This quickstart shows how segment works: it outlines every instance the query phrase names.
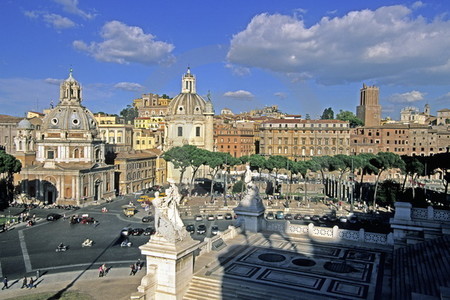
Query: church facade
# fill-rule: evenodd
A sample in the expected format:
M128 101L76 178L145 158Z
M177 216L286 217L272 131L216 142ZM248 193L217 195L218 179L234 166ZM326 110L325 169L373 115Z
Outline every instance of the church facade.
M114 166L105 164L105 145L100 136L97 123L92 112L81 104L82 98L82 90L80 84L73 78L71 70L69 76L60 86L60 100L57 106L50 111L44 118L41 130L37 132L35 140L29 132L32 128L24 120L19 127L20 131L16 139L17 158L21 160L23 168L20 174L20 186L21 192L46 204L64 204L81 205L87 202L99 200L103 198L115 196L114 177ZM33 143L36 147L34 151ZM34 159L29 158L34 155Z
M187 72L183 75L181 93L172 99L169 105L166 118L164 146L164 150L166 151L174 147L186 145L192 145L202 149L213 151L213 131L213 121L214 111L212 103L209 99L205 100L197 94L196 87L196 77L191 74L189 67ZM178 170L174 169L172 164L168 163L167 176L177 181L181 178ZM188 170L183 178L187 181L191 174ZM201 172L205 173L203 169Z

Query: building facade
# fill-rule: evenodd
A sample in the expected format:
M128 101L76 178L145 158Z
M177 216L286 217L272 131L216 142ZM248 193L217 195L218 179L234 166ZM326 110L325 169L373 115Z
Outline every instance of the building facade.
M168 150L173 147L188 145L192 145L206 150L213 151L214 142L213 139L213 119L214 113L213 106L210 100L206 101L196 92L196 77L192 74L188 68L187 73L183 75L181 93L172 99L169 105L168 112L166 118L164 146L164 150ZM180 180L180 173L169 162L168 171L168 176L176 180ZM189 170L185 177L189 178Z
M348 122L336 120L311 120L289 119L274 119L262 123L260 127L260 155L279 155L287 157L292 160L309 159L315 156L343 154L350 155L350 128Z
M254 122L236 121L229 123L215 122L214 127L214 150L218 152L226 152L235 157L238 157L255 154L256 153L255 146L255 137Z
M51 203L81 205L87 202L113 196L115 192L114 179L114 166L106 165L105 160L105 145L100 136L97 123L93 115L88 109L81 105L82 97L81 85L73 78L71 70L69 77L60 85L60 100L57 106L49 111L43 121L41 130L37 132L35 141L36 147L35 158L30 164L26 159L18 178L22 192L47 204ZM21 134L16 140L16 144L28 144L27 139L31 139L32 135L28 135L29 124L21 124ZM31 151L31 147L22 148L18 157L29 155Z

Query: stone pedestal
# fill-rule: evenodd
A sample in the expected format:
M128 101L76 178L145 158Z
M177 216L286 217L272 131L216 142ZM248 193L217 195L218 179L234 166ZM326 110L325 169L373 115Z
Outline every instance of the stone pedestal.
M264 218L265 208L261 201L250 206L245 206L239 205L233 210L237 216L237 221L239 225L243 227L246 231L255 232L259 232L263 230L265 226L265 220Z
M187 290L193 274L194 260L194 251L198 249L199 241L195 241L188 235L182 240L170 242L160 235L157 234L152 236L148 243L140 247L141 253L146 256L147 271L147 275L155 278L154 287L147 287L153 296L145 292L146 287L140 286L140 291L146 294L146 299L169 300L181 299Z
M400 220L407 221L411 221L411 214L412 204L407 202L395 202L395 211L394 220Z

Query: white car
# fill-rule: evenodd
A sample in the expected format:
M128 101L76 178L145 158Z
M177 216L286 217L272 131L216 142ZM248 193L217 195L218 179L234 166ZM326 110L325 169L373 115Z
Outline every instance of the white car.
M203 219L204 218L200 215L196 215L198 216L195 216L195 221L202 221Z
M207 218L208 221L214 221L215 220L215 216L213 215L208 215Z
M225 217L221 214L218 214L217 216L217 220L223 220L224 218Z

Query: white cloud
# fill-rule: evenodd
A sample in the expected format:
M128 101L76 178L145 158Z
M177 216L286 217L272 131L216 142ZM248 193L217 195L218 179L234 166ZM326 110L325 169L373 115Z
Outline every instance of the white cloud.
M239 90L235 91L231 91L224 93L224 95L222 96L226 97L238 99L248 100L254 98L254 96L251 92L243 90Z
M59 86L63 80L64 79L62 79L46 78L44 81L49 84L53 85L57 85Z
M92 19L96 16L95 15L90 13L87 13L79 8L78 7L78 0L52 0L55 2L61 5L62 5L63 10L67 12L72 14L77 15L86 19Z
M226 64L225 67L231 70L234 75L241 76L246 76L250 74L250 69L245 67L235 65L231 64Z
M261 68L283 73L302 74L310 76L318 82L326 84L338 84L348 82L360 82L364 80L371 80L381 83L435 83L445 84L450 72L450 68L440 68L450 61L450 21L439 18L435 18L430 21L420 16L416 17L412 15L412 10L401 5L383 7L373 10L352 11L343 16L325 17L311 27L306 27L303 21L291 16L276 14L261 14L254 17L244 30L234 35L227 56L228 62L236 65Z
M102 42L91 42L89 45L82 41L78 40L73 42L73 46L78 50L86 52L99 61L112 62L122 64L127 64L132 62L146 64L151 64L162 63L174 59L171 53L174 48L174 45L160 41L156 41L154 35L145 33L141 27L129 26L118 21L112 21L105 24L101 31Z
M285 93L281 92L277 92L273 94L275 95L273 96L275 96L281 99L285 99L287 96Z
M394 94L387 98L389 102L398 103L412 103L423 100L425 95L425 93L413 90L413 91L400 94Z
M73 21L66 17L61 16L56 14L44 14L43 16L43 20L48 24L52 26L56 29L64 29L69 28L77 26L76 25Z
M52 27L58 30L71 28L77 26L77 24L70 19L57 14L49 13L42 11L25 11L23 12L25 16L31 19L42 19L47 25Z
M426 5L424 3L420 1L417 1L413 3L411 7L411 8L416 9L420 8Z
M127 91L134 91L139 92L137 91L141 91L145 88L143 86L137 83L127 82L120 82L116 84L115 83L114 88L121 89Z
M438 103L450 103L450 92L447 93L437 98L436 101Z

